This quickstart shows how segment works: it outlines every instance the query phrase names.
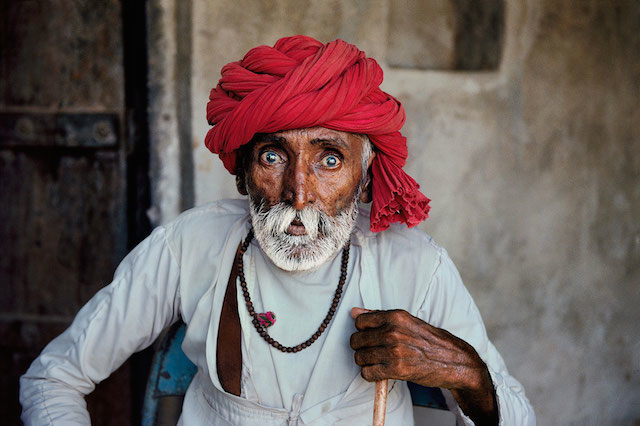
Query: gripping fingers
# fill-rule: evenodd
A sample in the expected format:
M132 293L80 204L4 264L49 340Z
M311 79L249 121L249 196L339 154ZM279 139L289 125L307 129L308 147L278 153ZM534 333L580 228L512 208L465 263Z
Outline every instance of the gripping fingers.
M355 327L359 330L364 330L368 329L381 327L387 323L387 315L386 311L369 311L358 315L355 320Z
M354 356L355 363L360 366L364 366L377 364L382 362L379 355L380 349L376 347L372 347L368 348L363 348L355 351Z
M378 346L380 343L380 335L379 330L367 330L353 333L350 338L350 345L352 349L357 350L364 348Z
M361 374L362 378L369 382L373 382L389 378L385 371L385 366L380 364L375 365L367 366L362 367Z

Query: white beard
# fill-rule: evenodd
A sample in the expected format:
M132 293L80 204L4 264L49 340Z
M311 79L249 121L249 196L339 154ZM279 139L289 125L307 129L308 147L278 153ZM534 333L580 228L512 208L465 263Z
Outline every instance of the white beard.
M315 269L334 256L349 240L355 225L358 213L357 196L352 200L351 204L333 217L309 205L300 211L285 203L279 203L266 210L249 193L250 213L255 236L265 254L280 268L287 271L303 271ZM292 221L297 218L303 224L307 233L299 236L287 234L287 230Z

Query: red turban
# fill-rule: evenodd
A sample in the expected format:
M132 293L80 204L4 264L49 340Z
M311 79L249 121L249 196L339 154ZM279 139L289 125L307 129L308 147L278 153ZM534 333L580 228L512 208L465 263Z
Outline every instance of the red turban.
M405 137L399 132L405 121L405 112L400 102L378 88L383 79L383 73L377 62L353 45L339 39L326 44L306 36L294 36L280 39L273 47L261 46L251 49L241 61L231 62L223 67L218 85L211 91L207 109L207 120L213 126L206 135L205 144L212 152L218 153L228 171L235 174L238 148L249 142L256 133L273 133L284 130L320 126L336 130L367 135L375 147L376 155L372 164L372 205L370 221L371 230L377 232L388 228L391 222L404 222L411 228L428 217L429 201L419 190L417 182L402 170L408 154Z

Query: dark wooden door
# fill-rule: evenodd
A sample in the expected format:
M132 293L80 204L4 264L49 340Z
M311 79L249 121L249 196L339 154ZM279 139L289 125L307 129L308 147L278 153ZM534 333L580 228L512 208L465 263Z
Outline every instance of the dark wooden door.
M73 0L0 0L0 350L0 414L4 424L17 424L20 410L17 397L18 379L45 344L66 328L79 308L100 288L109 282L117 265L132 244L148 231L144 218L147 170L144 115L145 81L144 2ZM135 420L132 385L133 365L129 361L87 399L94 424L128 424Z

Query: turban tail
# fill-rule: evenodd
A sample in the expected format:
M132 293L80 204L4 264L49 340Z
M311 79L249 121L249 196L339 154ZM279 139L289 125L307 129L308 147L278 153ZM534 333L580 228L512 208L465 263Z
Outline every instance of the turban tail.
M207 118L212 127L206 136L205 145L214 153L218 153L226 168L232 174L236 173L237 150L252 139L256 133L272 133L284 130L320 126L336 130L367 135L377 150L372 166L372 189L371 230L377 232L388 228L390 223L403 222L412 227L428 217L429 201L420 191L417 182L403 171L407 156L406 138L399 131L405 122L405 112L400 102L378 88L383 79L383 73L377 62L351 44L338 40L325 44L306 36L281 38L273 47L259 46L249 51L241 61L232 62L223 67L218 85L211 91L207 109Z

